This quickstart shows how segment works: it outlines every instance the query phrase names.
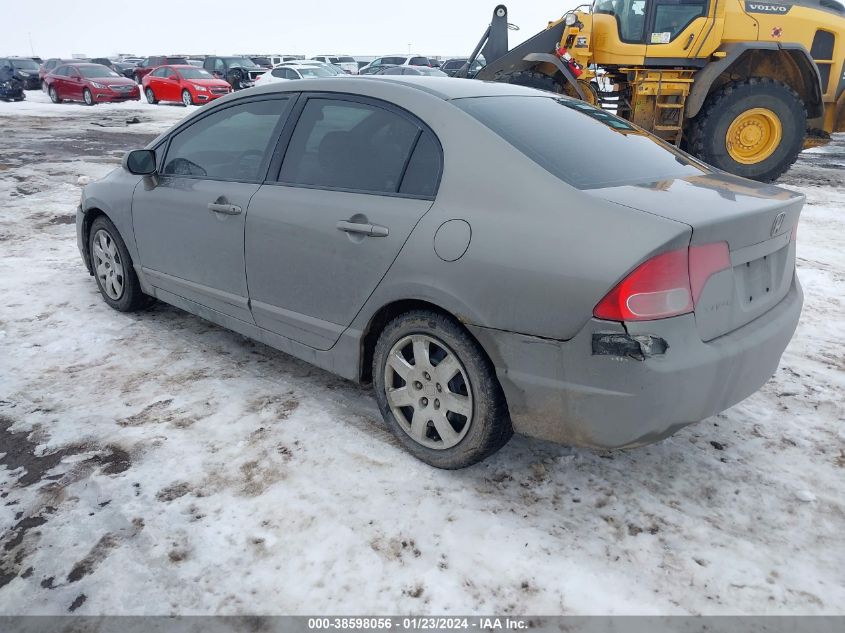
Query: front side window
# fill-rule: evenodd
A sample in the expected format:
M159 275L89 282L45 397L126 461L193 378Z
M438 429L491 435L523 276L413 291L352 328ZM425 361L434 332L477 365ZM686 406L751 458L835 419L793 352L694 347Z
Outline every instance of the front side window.
M312 98L305 105L290 141L281 169L279 180L284 183L380 193L397 193L405 165L420 132L419 127L403 116L383 108L367 104L332 99Z
M152 76L157 77L164 77L165 75L166 69L162 67L163 68L158 68L154 70L151 74Z
M248 102L223 109L202 118L177 134L171 139L165 160L163 171L165 175L187 176L212 179L234 180L244 182L257 182L263 179L264 174L260 172L271 142L276 140L275 130L289 103L286 98Z
M455 99L453 103L485 125L544 169L576 188L587 189L647 183L708 173L703 166L672 147L611 113L578 100L566 98L530 97L482 97Z
M655 9L654 27L649 42L653 44L670 42L680 35L693 20L706 15L707 6L704 0L661 0Z

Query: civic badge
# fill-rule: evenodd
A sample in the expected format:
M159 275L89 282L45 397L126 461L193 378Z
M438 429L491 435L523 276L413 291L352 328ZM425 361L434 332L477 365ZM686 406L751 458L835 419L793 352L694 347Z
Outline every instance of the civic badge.
M773 237L778 234L782 226L786 216L786 212L780 212L776 217L772 225L770 236Z

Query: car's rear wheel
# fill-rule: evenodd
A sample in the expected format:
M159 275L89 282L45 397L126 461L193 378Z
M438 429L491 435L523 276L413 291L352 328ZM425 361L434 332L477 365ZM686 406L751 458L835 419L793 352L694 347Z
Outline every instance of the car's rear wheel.
M150 298L142 292L140 283L134 270L130 256L124 242L113 223L106 217L101 215L94 220L90 228L89 241L89 251L96 281L102 297L109 306L121 312L131 312L149 305Z
M48 94L50 98L53 103L58 104L62 103L62 99L59 97L55 86L50 86L48 90Z
M182 94L182 101L185 106L189 106L194 105L193 97L192 97L190 92L186 89L183 89Z
M90 106L94 104L94 100L93 96L91 92L88 88L85 88L83 92L83 99L85 104Z
M154 92L151 87L147 87L145 91L145 95L146 99L149 104L156 104L158 101L155 96Z
M491 363L480 347L461 326L452 319L436 312L420 310L403 314L389 323L380 335L374 354L373 375L376 398L383 417L402 445L417 458L435 467L447 469L463 468L482 460L502 447L513 433L505 399Z

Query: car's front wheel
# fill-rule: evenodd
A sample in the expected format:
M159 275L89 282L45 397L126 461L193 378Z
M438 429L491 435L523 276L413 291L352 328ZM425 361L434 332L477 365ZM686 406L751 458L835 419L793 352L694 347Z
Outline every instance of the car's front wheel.
M124 242L113 223L106 217L101 215L94 220L90 228L89 241L89 251L96 281L101 295L108 305L121 312L131 312L144 307L150 302L150 298L142 292L139 281L132 265L132 261Z
M454 320L436 312L420 310L404 314L391 321L382 332L376 346L373 362L373 376L376 398L383 417L402 445L418 459L438 468L455 469L466 467L484 459L502 447L513 433L505 399L491 363L475 340Z
M48 93L50 98L53 103L58 104L62 103L62 99L59 97L55 86L49 86Z
M155 104L158 102L153 91L151 87L147 87L145 91L145 95L146 99L149 104Z
M194 105L193 97L192 97L190 92L185 88L182 92L182 101L185 106L189 106Z
M83 99L85 104L90 106L94 104L94 99L92 94L89 89L85 88L83 92Z

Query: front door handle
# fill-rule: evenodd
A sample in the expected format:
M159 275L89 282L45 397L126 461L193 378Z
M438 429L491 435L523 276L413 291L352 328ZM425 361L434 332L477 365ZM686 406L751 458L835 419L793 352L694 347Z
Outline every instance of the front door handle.
M340 221L336 224L337 229L349 233L360 234L372 237L385 237L389 235L389 228L383 226L364 223L359 223L347 221Z
M231 204L214 203L210 203L207 205L209 210L218 213L230 215L237 215L242 213L242 208L239 206Z

